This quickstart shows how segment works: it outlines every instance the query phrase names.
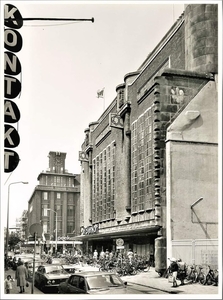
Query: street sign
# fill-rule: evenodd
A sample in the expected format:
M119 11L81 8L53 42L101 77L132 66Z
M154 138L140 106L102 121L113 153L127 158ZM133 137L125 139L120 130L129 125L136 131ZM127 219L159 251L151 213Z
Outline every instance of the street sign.
M124 249L124 246L117 246L116 249Z
M30 241L34 241L34 237L32 236L27 239Z
M119 246L123 246L124 244L124 240L120 238L116 240L116 245Z
M31 234L33 237L35 233L37 238L41 238L42 236L43 231L43 227L38 223L35 223L31 225L29 229L30 234Z

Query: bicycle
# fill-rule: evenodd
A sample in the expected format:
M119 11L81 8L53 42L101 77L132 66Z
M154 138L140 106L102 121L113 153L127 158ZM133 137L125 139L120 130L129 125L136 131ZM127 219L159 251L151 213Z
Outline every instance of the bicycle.
M195 281L203 285L205 285L206 281L206 276L203 272L202 270L203 268L202 266L198 266L199 270L197 274L197 276Z
M218 286L218 270L215 270L215 271L209 266L208 265L209 270L206 276L205 284L210 285Z
M195 265L191 265L190 267L190 271L189 272L187 268L187 274L186 279L187 281L191 281L191 283L195 283L196 281L197 276L196 267Z

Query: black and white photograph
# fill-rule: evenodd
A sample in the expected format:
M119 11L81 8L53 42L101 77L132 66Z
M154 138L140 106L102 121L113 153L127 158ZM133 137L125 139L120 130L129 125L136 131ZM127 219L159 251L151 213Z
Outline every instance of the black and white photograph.
M74 0L66 1L9 1L1 0L1 122L1 286L1 299L222 299L222 72L222 1L78 1Z

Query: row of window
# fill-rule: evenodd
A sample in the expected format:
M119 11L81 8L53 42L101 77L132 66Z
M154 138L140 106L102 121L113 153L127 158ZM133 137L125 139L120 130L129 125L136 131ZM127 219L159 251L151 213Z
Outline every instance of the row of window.
M57 232L59 235L62 231L62 205L55 205L54 210L50 209L48 204L42 204L42 216L44 217L48 217L48 220L46 220L42 221L43 231L45 233L50 233L55 232L56 224L57 226ZM66 231L67 229L67 233L73 233L75 228L75 209L74 205L68 205L67 208L67 218L69 219L66 225L67 226ZM54 223L53 228L50 228L50 214L53 214L54 216Z
M131 199L132 211L136 211L154 207L153 206L154 197L153 162L153 108L149 108L146 112L139 117L132 125L131 143L132 147L131 156ZM93 161L93 191L92 216L93 222L96 222L111 218L111 213L112 215L114 210L115 184L115 148L113 144L109 144Z
M113 217L114 209L115 187L115 148L114 143L109 144L100 154L93 159L93 179L92 210L92 218L93 222L98 222L104 220L109 219Z
M44 221L43 223L42 221L43 233L47 233L51 235L55 236L56 226L56 222L54 222L54 224L53 228L50 228L50 222L48 221ZM66 227L67 225L66 232L67 234L71 234L75 232L75 223L74 221L70 222L72 221L68 222L67 221ZM61 236L62 234L62 221L57 221L57 236Z
M54 215L56 211L56 213L57 217L62 217L62 205L55 205L55 206L54 210L51 210L48 204L42 204L42 216L46 216L49 217L50 215L50 213L54 213ZM67 217L72 217L74 218L75 213L75 209L74 205L68 205L67 208Z
M41 181L40 179L40 184L48 186L52 186L69 187L74 187L74 179L72 177L58 176L49 176L45 175L47 176L42 176Z
M43 192L42 196L43 198L43 200L49 200L49 192ZM56 199L61 199L61 193L59 192L55 192L57 193L54 193L56 197ZM69 195L68 197L68 201L69 203L73 203L74 199L73 201L73 196Z
M149 108L146 112L139 117L132 125L131 145L132 145L131 167L132 171L131 174L131 178L132 210L136 211L145 209L151 206L151 202L154 198L153 185L153 150L152 146L153 144L152 139L153 125L152 121L153 109Z

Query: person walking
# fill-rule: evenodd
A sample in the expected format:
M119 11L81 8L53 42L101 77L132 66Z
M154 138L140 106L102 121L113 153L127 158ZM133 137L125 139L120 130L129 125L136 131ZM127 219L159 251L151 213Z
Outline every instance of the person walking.
M130 248L127 254L127 258L128 257L130 263L132 263L133 256L134 254L132 250Z
M110 250L106 249L105 254L105 259L108 260L109 260L109 251Z
M95 249L93 254L93 258L96 263L98 259L98 253L96 249Z
M21 260L20 265L18 265L16 270L15 277L17 280L17 286L21 287L20 288L20 292L18 293L22 293L26 291L25 290L24 288L26 284L26 281L28 277L28 273L27 269L24 265L22 261Z
M14 281L12 277L10 276L12 275L7 275L7 276L5 280L5 286L6 294L10 294L10 290L12 290L12 282Z
M170 270L172 274L173 282L173 287L177 287L177 280L176 282L177 277L178 267L177 260L175 258L171 258L170 261L171 262L170 266Z
M180 281L181 281L181 285L184 285L184 280L186 277L186 263L181 260L183 259L179 258L177 264L178 262L178 273L177 275Z
M100 253L100 259L103 260L105 256L105 252L103 251L103 247Z

